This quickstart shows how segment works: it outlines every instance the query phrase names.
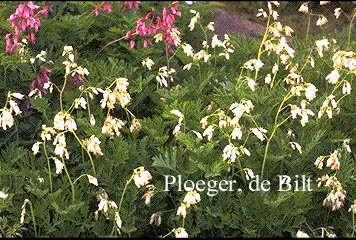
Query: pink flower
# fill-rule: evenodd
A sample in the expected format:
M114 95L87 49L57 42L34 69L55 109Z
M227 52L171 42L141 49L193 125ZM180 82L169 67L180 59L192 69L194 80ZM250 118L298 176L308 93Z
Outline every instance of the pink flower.
M100 5L96 5L94 10L95 14L95 16L98 16L99 15L99 11Z
M139 7L140 1L124 1L122 5L122 8L127 9L137 9L135 10L139 9Z
M130 43L130 48L134 48L135 44L135 40L131 40Z
M32 10L39 8L39 6L35 5L34 5L32 1L29 1L27 4L28 7Z
M77 73L73 76L72 80L73 82L74 87L75 86L79 86L84 84L84 77L81 75Z
M110 5L106 3L105 2L103 9L104 12L111 12L112 10L111 5Z
M171 8L164 7L162 11L162 16L157 16L153 19L154 14L154 9L146 14L146 16L138 19L136 25L135 31L135 35L139 36L144 37L143 42L143 49L153 45L149 38L155 36L158 31L162 31L162 39L168 43L168 47L166 49L169 54L173 54L173 46L177 46L180 41L179 30L174 25L175 20L175 16L181 16L181 13L178 8L177 3L179 2L175 2L169 7ZM127 41L132 35L130 31L124 36ZM132 48L136 45L130 40L130 47ZM127 7L132 6L127 2L125 2Z
M47 92L45 88L44 90L44 84L48 82L49 82L50 79L48 75L51 71L51 70L45 67L41 66L39 71L37 75L36 76L35 80L32 81L29 87L30 89L30 91L32 91L36 88L38 88L42 93L46 93Z
M125 36L125 39L128 40L131 36L131 31L128 31Z
M94 10L95 16L98 16L99 15L99 11L102 6L103 6L103 11L106 12L111 12L112 10L111 5L107 3L105 2L107 1L102 1L100 4L96 5Z
M34 10L41 8L36 5L31 1L27 2L27 7L23 4L19 4L14 14L10 15L9 20L14 31L14 33L10 35L6 35L5 42L6 40L6 52L10 52L15 50L17 46L17 42L19 37L20 37L21 33L26 32L26 37L29 42L34 43L35 41L35 32L38 31L41 24L40 21L39 16L43 15L44 17L48 17L48 12L53 10L48 6L43 7L42 9L35 14ZM13 38L12 41L14 43L11 43L11 38Z

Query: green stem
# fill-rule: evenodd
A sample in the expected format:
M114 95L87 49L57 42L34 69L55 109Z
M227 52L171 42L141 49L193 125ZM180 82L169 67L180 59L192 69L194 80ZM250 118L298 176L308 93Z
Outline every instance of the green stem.
M73 184L75 184L81 177L86 176L87 176L87 174L83 174L81 175L73 181Z
M59 98L60 102L60 108L62 112L63 110L63 98L62 96L66 86L67 79L67 75L65 75L64 80L64 81L61 91L60 89L60 94Z
M123 198L127 189L127 187L132 180L134 176L133 174L129 180L128 179L126 183L121 197L120 200L118 208L118 211L119 213L122 205Z
M96 176L96 172L94 162L89 151L88 150L83 144L82 142L74 131L71 131L80 145L81 145L82 149L86 149L85 150L87 153L91 163L93 171L94 176Z
M72 192L72 202L76 201L75 200L75 192L74 185L71 179L65 163L63 158L62 157L62 162L64 166L64 169L68 178L69 182L71 186Z
M167 237L172 233L174 232L174 229L172 230L167 234L163 236L162 237L162 238L166 238Z
M350 43L351 35L352 23L354 19L356 16L356 11L355 11L350 22L349 28L348 31L348 38L347 47L349 50L350 45L349 47Z
M51 170L50 163L48 155L46 148L46 141L45 139L43 144L44 146L44 153L47 160L48 174L49 178L50 190L51 194L53 192L52 179L51 174Z
M268 36L268 32L270 21L270 14L267 19L266 29L262 40L260 45L259 48L257 56L257 60L261 60L260 59L262 52L262 47L263 47L265 42L266 42ZM256 71L255 74L254 80L256 81L257 79L258 71Z
M36 226L36 224L34 212L32 204L30 200L28 202L30 206L30 209L32 218L33 224L35 235L35 237L38 237Z
M308 17L308 21L307 28L306 37L305 41L307 42L310 29L311 20L311 16L309 13Z
M352 238L354 238L355 226L355 221L354 214L355 216L354 212L352 216L353 224L353 229L352 234Z
M277 111L277 113L275 117L274 124L272 132L270 136L267 140L267 141L264 154L262 166L261 173L261 179L263 179L263 177L266 161L269 148L270 144L271 141L278 127L280 127L288 118L281 122L283 123L278 124L278 118L282 108L283 108L284 103L293 95L289 95L289 92L285 98L284 98L279 107Z

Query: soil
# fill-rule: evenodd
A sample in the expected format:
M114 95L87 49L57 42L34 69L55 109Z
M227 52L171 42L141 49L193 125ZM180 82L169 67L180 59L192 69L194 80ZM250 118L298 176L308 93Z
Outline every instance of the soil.
M247 20L240 17L238 15L232 14L221 9L214 10L220 14L215 20L214 26L215 30L215 31L218 35L222 36L226 33L229 33L233 35L239 35L243 34L248 35L254 37L261 37L265 31L266 27L258 23Z

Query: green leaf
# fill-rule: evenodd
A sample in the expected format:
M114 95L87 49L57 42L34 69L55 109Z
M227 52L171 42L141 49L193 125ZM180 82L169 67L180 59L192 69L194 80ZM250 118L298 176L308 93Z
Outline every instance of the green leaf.
M37 110L38 111L42 113L45 113L47 110L49 106L48 100L45 98L34 98L36 99L31 98L30 101L32 108Z

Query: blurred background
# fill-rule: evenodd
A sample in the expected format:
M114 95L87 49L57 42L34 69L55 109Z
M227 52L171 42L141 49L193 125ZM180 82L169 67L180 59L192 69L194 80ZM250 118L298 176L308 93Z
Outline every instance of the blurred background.
M349 27L351 21L356 8L356 1L331 1L326 4L320 5L320 1L310 1L308 5L309 12L313 14L310 19L310 34L321 34L326 37L329 36L333 37ZM261 17L257 18L258 9L263 8L266 12L267 8L267 1L212 1L205 3L215 9L220 9L227 13L235 15L238 18L245 19L265 26L267 20ZM306 1L280 1L280 6L277 8L273 8L278 12L279 16L278 22L279 20L283 26L287 25L294 30L294 36L304 37L306 32L308 21L308 14L304 13L298 11L299 7ZM318 14L322 14L328 19L328 23L322 26L315 26L318 19ZM343 12L338 19L335 18L333 10L337 8L341 8ZM200 1L196 1L196 3L200 3ZM240 26L236 26L237 29Z

